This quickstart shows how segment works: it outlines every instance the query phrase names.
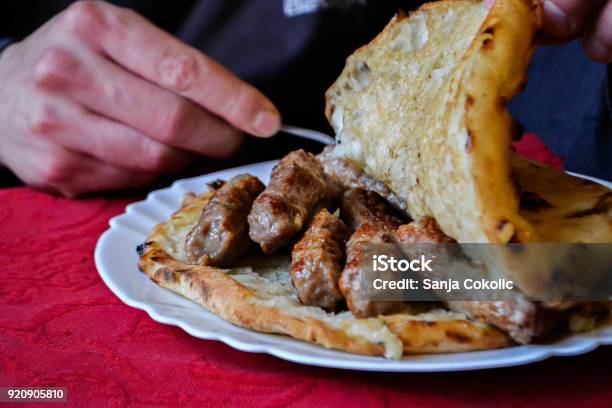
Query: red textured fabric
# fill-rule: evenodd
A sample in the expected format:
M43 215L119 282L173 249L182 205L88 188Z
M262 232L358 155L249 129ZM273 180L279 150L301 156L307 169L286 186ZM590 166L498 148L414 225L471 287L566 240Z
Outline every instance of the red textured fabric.
M523 367L463 373L399 374L369 373L308 367L283 361L274 357L237 351L219 342L195 339L177 328L153 322L145 313L122 304L105 286L94 269L93 252L98 237L106 229L109 218L123 211L128 199L96 199L76 200L54 197L28 188L0 189L0 386L66 386L70 406L187 406L218 405L285 407L437 406L452 407L573 406L612 407L612 349L606 346L585 356L558 358Z
M533 133L526 133L521 140L512 143L512 146L518 154L529 158L533 160L545 163L559 170L564 169L564 158L557 156L551 151L547 147L537 134Z

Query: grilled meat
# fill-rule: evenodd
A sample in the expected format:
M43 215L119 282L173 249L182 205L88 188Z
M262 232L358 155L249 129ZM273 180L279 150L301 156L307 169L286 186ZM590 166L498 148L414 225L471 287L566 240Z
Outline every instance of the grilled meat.
M248 174L243 174L234 177L229 181L220 185L214 192L204 208L196 225L187 235L185 243L185 251L190 262L216 266L227 266L244 255L251 245L247 229L247 218L253 202L258 195L264 190L264 185L258 178Z
M338 281L345 261L345 245L349 235L349 231L340 219L323 209L313 218L302 238L297 242L292 251L291 278L302 304L321 307L329 311L333 311L336 305L343 297L338 285Z
M250 238L259 244L264 252L268 254L293 243L297 234L315 213L331 204L333 194L321 164L315 156L302 150L298 150L290 153L281 160L275 167L272 172L270 181L266 189L257 198L248 217Z
M347 190L353 188L359 188L372 191L383 197L397 210L404 214L408 215L408 208L406 203L401 199L384 183L370 176L348 160L332 156L333 146L327 146L317 157L323 165L325 173L338 191Z
M394 211L388 202L376 192L366 190L359 188L354 188L345 192L340 203L340 215L350 229L354 231L366 223L376 224L389 229L393 229L398 226L401 222L399 218L395 216Z
M373 253L380 254L381 248L385 250L387 255L399 257L401 253L393 244L393 231L382 225L374 223L363 223L348 240L346 251L347 262L342 272L339 284L349 309L355 317L362 318L395 313L402 309L403 303L399 301L382 301L373 299L375 294L368 283L373 282L374 276L367 276L367 274L374 274L378 277L383 277L380 273L372 270L371 265Z

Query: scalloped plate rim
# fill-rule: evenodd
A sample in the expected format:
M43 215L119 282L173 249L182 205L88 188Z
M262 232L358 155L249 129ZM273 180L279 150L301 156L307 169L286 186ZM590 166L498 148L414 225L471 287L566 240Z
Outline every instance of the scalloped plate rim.
M142 241L148 232L156 223L163 222L177 208L183 195L193 189L186 186L193 185L205 187L206 183L219 178L227 178L242 172L252 172L266 182L275 160L223 170L199 176L176 180L169 187L150 191L144 200L127 205L125 212L110 219L108 228L99 238L94 255L96 267L104 283L125 304L144 311L155 321L179 327L192 336L203 339L220 341L231 347L245 352L266 353L292 362L316 366L354 370L396 372L424 372L457 371L498 368L529 364L557 356L569 356L587 353L602 345L612 345L612 323L602 326L590 333L570 335L552 344L544 344L517 346L503 349L462 353L407 356L401 360L389 360L379 357L361 356L339 351L331 350L285 336L258 332L236 326L211 313L199 305L158 286L139 271L136 265L137 257L134 250L137 243ZM131 241L134 261L130 272L136 275L123 275L125 265L110 266L118 261L111 252L116 234L118 240ZM126 284L125 277L137 279L138 290L144 289L146 293L139 295ZM194 312L196 320L208 327L198 327L190 322L186 311ZM612 183L574 173L569 173L577 176L587 178L612 188ZM150 292L165 299L162 304L144 296ZM175 200L177 207L171 209L168 202L160 200L162 196ZM145 210L163 212L166 218L143 212ZM182 316L175 316L172 309L180 309L184 311ZM140 241L132 241L130 235L140 235ZM134 222L138 230L126 222ZM123 251L129 246L126 241Z

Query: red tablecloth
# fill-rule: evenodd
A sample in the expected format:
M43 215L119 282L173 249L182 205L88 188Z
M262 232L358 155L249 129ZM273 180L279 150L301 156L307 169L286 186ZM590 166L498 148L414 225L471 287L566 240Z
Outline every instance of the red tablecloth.
M122 304L105 286L94 269L93 252L98 237L106 229L109 218L123 211L128 199L103 199L69 200L24 188L0 189L0 386L55 386L67 388L69 403L82 406L221 405L302 406L306 407L401 406L564 406L612 407L612 348L606 346L585 356L558 358L523 367L463 373L399 374L367 373L308 367L283 361L267 355L243 353L218 342L195 339L177 328L153 322L145 313Z

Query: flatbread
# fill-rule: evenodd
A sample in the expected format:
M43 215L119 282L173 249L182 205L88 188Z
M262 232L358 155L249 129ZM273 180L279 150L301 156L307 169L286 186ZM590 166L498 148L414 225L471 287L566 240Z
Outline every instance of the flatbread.
M612 243L612 190L600 184L562 172L544 164L535 162L516 155L511 155L511 172L520 200L520 206L519 211L522 217L534 226L543 242L572 243Z
M183 245L186 234L195 224L210 194L197 196L189 195L180 210L173 215L171 219L154 227L140 251L141 255L139 267L152 280L159 285L204 306L209 311L236 325L261 332L283 334L328 348L365 355L399 358L404 354L421 353L443 353L489 349L508 346L513 344L503 332L485 324L467 319L464 315L442 309L419 305L417 310L409 307L400 314L377 318L357 319L349 312L329 313L320 308L300 305L289 275L290 258L288 254L271 256L258 255L248 258L232 269L222 269L185 263Z
M566 243L612 243L612 190L512 156L510 144L515 124L504 106L526 83L527 66L537 42L537 33L541 26L541 8L538 0L497 0L491 10L480 0L450 0L426 4L408 16L398 15L374 40L351 55L341 75L327 92L326 114L336 133L337 143L331 155L349 161L370 176L381 181L406 204L410 216L417 220L432 216L444 233L462 243L485 243L490 244L559 242ZM547 254L538 246L527 247L519 256L505 245L496 245L469 256L489 266L484 277L494 280L504 278L512 280L524 294L536 298L551 281L559 258L554 248ZM526 192L533 192L532 199L541 196L550 197L538 208L520 207ZM532 312L516 315L522 325L530 326L535 317ZM525 300L519 293L514 300L521 305ZM530 334L520 341L529 341Z
M578 214L583 219L604 214L609 221L608 198L591 192L572 202L554 192L547 182L532 182L531 167L518 159L513 175L509 146L512 121L503 104L521 88L540 22L540 2L527 0L498 0L490 13L482 1L452 0L425 5L408 18L397 16L373 42L349 57L345 71L327 94L327 115L336 130L338 143L333 153L352 162L369 175L386 184L402 200L415 220L432 215L445 233L461 242L505 243L511 241L538 242L566 230L558 238L578 229L560 220L572 209L596 209L598 213ZM185 296L233 324L260 332L282 334L329 348L359 354L397 358L410 353L444 353L499 348L514 344L504 332L457 312L412 305L397 314L357 320L350 312L329 313L320 308L301 305L289 275L290 255L252 256L229 270L188 264L183 248L187 232L194 226L209 195L188 196L182 208L169 220L155 227L141 248L140 269L160 286ZM520 210L520 187L538 190L558 208L537 214ZM608 224L596 221L589 224L598 235L585 228L580 233L586 243L597 237L611 243ZM521 288L539 284L538 276L546 277L546 269L522 275ZM509 276L518 271L516 257L493 272ZM536 315L509 314L521 328ZM562 179L568 187L576 184L563 176L549 176L550 184ZM536 219L551 227L540 234L534 226ZM517 340L528 342L536 332L531 329ZM511 255L503 250L500 259ZM533 305L520 299L520 304Z
M536 33L540 26L540 6L537 0L498 0L490 11L483 0L451 0L426 4L408 16L399 15L372 41L352 54L339 78L327 92L326 114L336 133L337 143L334 154L351 161L371 176L383 182L408 205L409 214L416 220L432 216L446 234L463 243L504 243L514 240L527 242L539 240L535 230L518 212L519 204L509 169L510 142L514 123L505 108L506 102L526 84L525 72L536 42Z

